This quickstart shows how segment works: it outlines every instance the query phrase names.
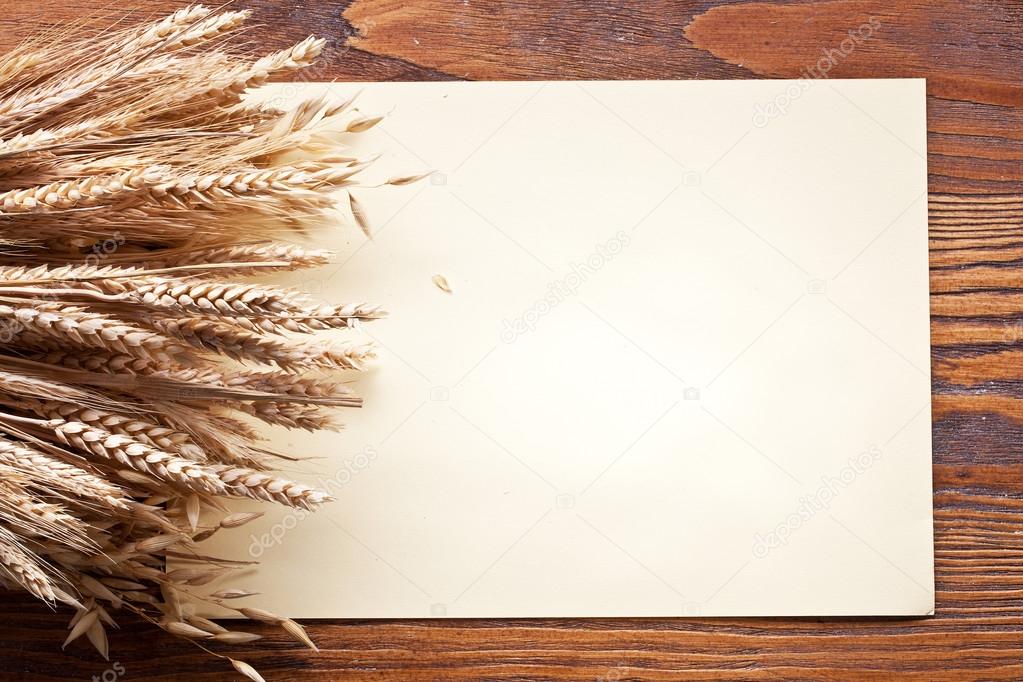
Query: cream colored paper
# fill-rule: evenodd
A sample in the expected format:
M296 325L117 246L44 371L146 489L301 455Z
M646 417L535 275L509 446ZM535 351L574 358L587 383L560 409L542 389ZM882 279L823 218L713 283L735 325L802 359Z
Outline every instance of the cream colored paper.
M273 431L274 444L292 454L319 458L288 470L294 477L327 486L339 499L314 515L279 508L241 530L220 533L204 545L204 553L261 561L229 582L261 593L260 606L294 617L442 617L836 615L918 615L933 612L933 587L924 82L920 80L827 81L335 84L277 85L260 94L283 107L320 91L344 99L359 91L360 115L389 114L359 142L361 152L383 151L367 182L434 169L437 174L413 186L355 191L377 233L369 242L350 223L319 238L338 251L337 265L285 278L329 300L382 302L393 316L364 328L381 346L378 366L353 383L366 407L343 413L348 428L338 435Z

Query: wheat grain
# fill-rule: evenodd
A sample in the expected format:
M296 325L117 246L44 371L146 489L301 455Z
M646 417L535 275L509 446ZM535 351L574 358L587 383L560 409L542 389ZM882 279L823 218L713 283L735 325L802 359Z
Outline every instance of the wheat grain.
M0 320L8 320L10 324L25 330L24 339L30 343L45 346L48 340L61 344L73 344L160 361L172 361L173 356L187 352L184 346L163 335L110 318L101 314L62 304L45 303L18 307L0 304Z
M277 402L252 403L242 402L237 404L237 408L269 424L281 425L289 428L313 431L322 430L338 430L340 426L334 415L315 405L307 405L295 403Z
M79 450L109 460L113 460L138 471L189 489L212 493L225 493L224 488L211 473L191 460L160 451L134 439L80 422L57 419L50 419L43 424L52 431L60 441L74 446Z
M120 413L58 401L24 401L27 408L45 418L79 422L92 425L115 434L120 434L149 445L166 452L171 452L201 463L207 459L203 448L195 443L190 434L133 415Z
M333 499L325 492L260 471L255 471L242 467L233 467L226 465L215 465L210 469L216 472L223 483L236 495L277 502L297 507L310 509Z
M126 509L123 491L106 480L86 470L43 453L27 445L13 442L7 439L0 439L0 464L30 477L29 485L36 486L43 492L63 491L84 500L100 502L114 508Z
M161 260L153 260L146 263L149 268L160 268L187 265L219 264L226 263L252 263L281 262L287 264L270 268L261 267L241 266L230 269L229 274L240 276L245 276L274 269L293 269L317 267L328 264L331 255L330 251L310 249L295 244L271 243L201 246L182 251L179 255L165 251L161 255ZM218 275L228 274L219 269Z

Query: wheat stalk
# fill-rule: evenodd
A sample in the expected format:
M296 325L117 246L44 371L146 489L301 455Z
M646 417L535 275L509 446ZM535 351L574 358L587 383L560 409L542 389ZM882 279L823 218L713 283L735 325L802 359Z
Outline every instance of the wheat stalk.
M244 101L248 89L313 62L325 44L314 36L260 58L227 46L250 12L214 10L195 4L151 23L87 33L84 27L39 37L0 58L0 481L0 584L75 609L65 645L83 635L106 657L111 612L125 608L175 635L210 646L249 643L259 637L226 629L196 615L189 601L202 600L278 626L307 646L315 646L297 623L252 607L230 605L250 594L238 588L205 588L237 562L203 555L199 542L257 518L259 514L225 514L221 499L240 496L309 510L330 500L328 493L274 474L272 463L296 457L268 449L255 425L261 422L305 429L337 428L332 408L362 405L336 372L362 369L373 356L372 347L353 339L332 345L302 336L324 329L352 330L385 314L375 304L317 302L295 290L237 279L265 272L323 266L331 254L294 243L305 220L318 220L367 165L348 153L346 137L370 128L380 119L352 117L352 103L310 99L287 111ZM356 229L366 228L364 209L352 200ZM245 662L227 659L238 673L260 679ZM169 571L170 557L188 562Z

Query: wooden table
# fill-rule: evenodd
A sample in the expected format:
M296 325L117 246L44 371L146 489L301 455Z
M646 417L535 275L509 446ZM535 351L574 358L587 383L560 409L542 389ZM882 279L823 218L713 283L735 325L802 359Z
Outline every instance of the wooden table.
M269 627L258 649L239 648L235 655L255 664L268 679L422 680L535 679L885 679L896 676L922 680L1023 680L1023 239L1023 1L935 1L725 2L678 0L366 0L297 3L268 0L239 0L257 11L252 40L275 49L312 33L330 38L325 61L312 75L315 80L550 79L656 79L797 77L872 16L881 24L873 36L831 67L829 77L919 76L928 78L933 377L934 489L937 566L937 616L924 619L686 619L340 621L309 624L323 651L311 654ZM230 679L226 665L173 638L127 620L112 637L112 649L123 675L80 642L59 653L67 613L53 614L25 597L0 599L0 674L5 679ZM0 15L0 47L11 47L30 27L117 9L104 0L9 2ZM130 2L146 15L180 6L168 0Z

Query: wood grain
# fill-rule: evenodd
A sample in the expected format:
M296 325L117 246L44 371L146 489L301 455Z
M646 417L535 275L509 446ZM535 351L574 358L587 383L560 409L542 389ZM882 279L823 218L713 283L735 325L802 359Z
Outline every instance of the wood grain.
M933 409L937 616L926 619L835 619L350 621L313 623L309 629L324 651L308 653L270 628L256 628L267 636L258 649L232 652L259 667L269 680L694 679L1023 680L1023 359L1023 11L1023 1L968 1L697 2L690 0L365 0L298 4L268 0L237 3L255 9L262 24L251 32L254 41L273 48L313 33L329 38L326 60L310 76L319 80L356 80L800 77L853 30L875 17L878 29L829 68L828 77L927 76L932 285ZM0 599L0 678L21 680L100 679L109 666L80 644L58 653L67 614L52 614L20 595ZM227 665L199 654L193 647L128 620L111 644L126 680L234 679ZM0 49L7 49L33 28L113 10L106 0L7 2L0 16ZM132 2L141 15L160 14L179 5L166 0Z

